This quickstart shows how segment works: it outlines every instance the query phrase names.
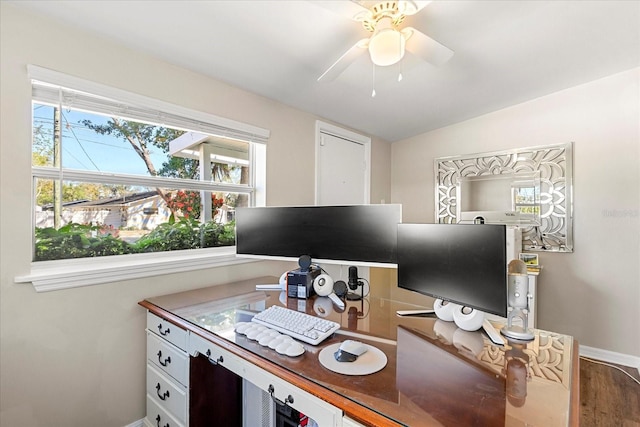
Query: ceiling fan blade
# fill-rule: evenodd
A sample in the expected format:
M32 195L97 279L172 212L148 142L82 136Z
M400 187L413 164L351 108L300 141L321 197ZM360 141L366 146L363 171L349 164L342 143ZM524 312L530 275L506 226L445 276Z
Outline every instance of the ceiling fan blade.
M413 0L403 0L398 2L398 7L400 12L406 15L413 15L419 12L432 1L430 0L421 1Z
M426 61L436 66L439 66L445 63L453 56L454 52L450 49L421 32L411 27L407 27L401 31L406 36L406 50Z
M348 68L357 58L361 54L366 51L369 41L368 37L359 41L349 49L316 80L319 81L332 81Z

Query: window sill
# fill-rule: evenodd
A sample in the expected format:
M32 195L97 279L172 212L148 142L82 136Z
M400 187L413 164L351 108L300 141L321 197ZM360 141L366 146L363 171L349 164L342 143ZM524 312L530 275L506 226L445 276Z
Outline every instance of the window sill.
M30 274L14 278L16 283L24 283L31 282L37 292L45 292L147 277L246 263L254 260L235 257L235 247L217 248L164 252L118 256L50 261L32 262Z

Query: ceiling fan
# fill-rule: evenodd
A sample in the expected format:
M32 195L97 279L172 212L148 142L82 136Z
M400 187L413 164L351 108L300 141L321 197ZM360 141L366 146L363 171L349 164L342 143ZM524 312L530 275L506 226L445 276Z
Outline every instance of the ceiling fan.
M351 19L360 23L368 31L372 33L371 37L359 40L319 77L317 81L332 81L344 71L364 52L368 50L372 63L378 66L388 66L399 62L403 57L406 50L427 62L437 66L444 64L452 57L453 51L414 28L401 26L407 16L413 15L421 11L431 1L392 0L372 2L351 0L353 1L340 1L322 2L327 6L341 13L349 13Z

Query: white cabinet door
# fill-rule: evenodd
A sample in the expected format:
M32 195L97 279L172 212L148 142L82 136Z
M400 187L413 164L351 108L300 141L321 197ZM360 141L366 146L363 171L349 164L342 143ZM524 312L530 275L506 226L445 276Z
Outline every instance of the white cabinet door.
M247 364L245 372L245 379L268 393L273 397L283 402L312 419L320 426L325 427L337 427L342 425L342 411L335 407L303 390L302 390L266 371L252 364Z
M365 204L369 203L370 193L370 138L330 125L319 123L316 135L316 205L334 205Z

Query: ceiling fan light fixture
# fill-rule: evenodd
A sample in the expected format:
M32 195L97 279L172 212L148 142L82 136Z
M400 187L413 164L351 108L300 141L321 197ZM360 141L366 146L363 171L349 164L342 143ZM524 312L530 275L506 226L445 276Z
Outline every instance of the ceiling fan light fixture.
M370 39L368 48L371 60L375 65L382 66L388 66L397 63L403 58L405 51L405 36L399 31L392 28L385 28L380 30Z

